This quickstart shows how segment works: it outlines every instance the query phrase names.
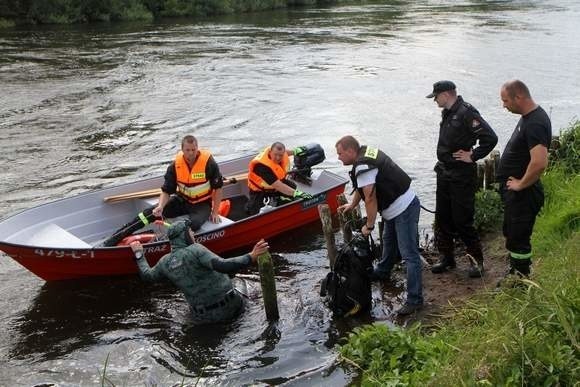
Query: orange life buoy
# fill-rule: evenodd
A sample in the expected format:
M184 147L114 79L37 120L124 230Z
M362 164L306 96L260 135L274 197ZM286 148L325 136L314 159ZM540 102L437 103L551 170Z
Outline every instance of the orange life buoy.
M156 236L154 233L143 233L141 234L137 234L128 236L122 239L117 245L118 246L127 246L131 243L135 241L139 241L141 243L147 243L152 241Z

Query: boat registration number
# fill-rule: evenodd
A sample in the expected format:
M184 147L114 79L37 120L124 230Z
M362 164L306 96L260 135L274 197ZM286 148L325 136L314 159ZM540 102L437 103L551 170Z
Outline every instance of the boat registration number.
M90 250L65 250L43 249L35 249L34 252L37 255L45 257L65 258L94 258L94 251Z

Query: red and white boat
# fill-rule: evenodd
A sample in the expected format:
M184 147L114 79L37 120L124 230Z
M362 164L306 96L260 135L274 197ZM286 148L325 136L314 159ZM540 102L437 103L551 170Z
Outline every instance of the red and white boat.
M0 220L0 249L34 274L47 281L63 280L95 276L125 275L138 272L129 246L103 247L99 246L102 241L111 235L122 225L134 218L138 213L156 203L157 197L144 198L130 193L159 189L163 182L163 176L152 178L87 193L38 206ZM311 185L296 181L299 190L312 194L313 199L293 201L253 216L246 216L243 207L248 198L247 180L241 180L224 186L224 200L230 200L231 206L230 214L217 224L207 221L197 233L197 241L218 254L251 245L261 238L269 238L319 220L317 204L327 203L334 214L337 208L337 195L343 192L348 179L325 170L313 175ZM236 176L247 172L248 163L254 155L218 163L223 176ZM144 244L147 260L153 265L171 249L167 239ZM130 198L114 201L104 201L107 197L128 194ZM151 231L160 226L151 225Z

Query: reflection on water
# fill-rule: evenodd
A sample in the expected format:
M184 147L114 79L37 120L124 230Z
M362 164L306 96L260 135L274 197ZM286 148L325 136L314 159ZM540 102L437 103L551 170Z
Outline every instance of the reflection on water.
M453 79L466 100L475 105L496 130L503 148L518 118L501 108L497 90L505 80L516 77L528 83L536 100L551 114L554 128L565 126L580 110L580 80L572 71L580 61L580 44L576 38L580 7L575 1L418 1L297 9L197 20L174 20L152 23L25 27L0 31L0 172L0 217L35 204L163 172L185 133L192 133L221 160L260 150L265 144L280 140L292 147L315 141L325 147L327 159L322 166L340 174L347 173L334 154L334 142L347 132L382 148L414 178L414 187L426 207L434 208L434 163L440 111L426 96L435 80ZM353 377L336 365L334 345L356 325L374 320L387 321L400 301L401 286L373 291L377 302L371 315L348 321L334 321L318 297L318 282L326 273L326 257L319 229L315 224L271 241L275 251L283 255L276 258L281 321L268 325L260 303L258 282L254 273L245 273L252 291L247 309L238 321L220 326L200 328L189 326L186 301L168 285L145 285L136 278L106 279L44 285L4 256L0 257L0 322L0 380L7 386L57 382L61 385L100 385L99 372L109 354L108 376L119 385L174 384L200 379L207 384L279 383L341 385ZM423 212L420 223L427 227L433 219Z

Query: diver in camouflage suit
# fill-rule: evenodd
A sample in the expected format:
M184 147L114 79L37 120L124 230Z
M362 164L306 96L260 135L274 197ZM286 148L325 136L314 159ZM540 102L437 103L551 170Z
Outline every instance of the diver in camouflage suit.
M228 274L235 273L251 264L256 262L258 256L268 250L268 243L261 239L254 247L250 253L233 258L224 259L216 255L202 245L194 242L194 234L186 220L175 223L168 228L168 235L172 249L170 253L162 257L152 269L144 258L142 245L137 241L131 244L142 279L153 282L168 279L183 292L191 308L194 323L199 324L219 322L233 319L240 314L243 309L243 299L235 290Z

